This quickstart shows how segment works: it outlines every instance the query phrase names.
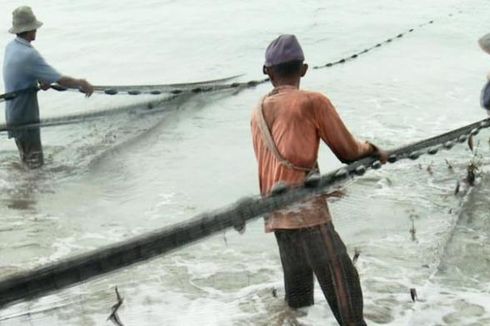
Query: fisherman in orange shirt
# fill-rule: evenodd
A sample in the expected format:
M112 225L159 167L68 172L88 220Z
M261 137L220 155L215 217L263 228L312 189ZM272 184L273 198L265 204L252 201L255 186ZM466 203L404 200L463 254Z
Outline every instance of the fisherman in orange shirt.
M386 162L387 154L369 142L358 141L348 130L327 97L320 93L300 90L300 80L306 73L308 67L304 62L304 55L299 43L294 35L281 35L268 46L265 55L264 73L268 75L275 88L263 98L253 113L251 124L254 149L258 164L260 189L263 196L269 195L275 185L281 182L291 186L303 184L308 174L318 170L317 159L320 140L321 138L342 162L349 162L371 155L378 155L382 163ZM334 228L325 198L325 196L317 196L292 205L269 215L265 220L265 232L275 232L284 273L285 299L290 307L297 308L313 305L314 276L315 275L332 310L340 325L365 325L363 314L363 298L358 274L348 254L344 244Z

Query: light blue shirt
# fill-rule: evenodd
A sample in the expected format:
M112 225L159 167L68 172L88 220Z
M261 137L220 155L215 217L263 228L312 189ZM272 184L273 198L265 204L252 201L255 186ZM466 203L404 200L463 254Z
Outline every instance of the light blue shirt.
M49 65L35 48L27 41L21 38L17 37L9 43L6 47L4 59L3 74L5 88L5 92L11 92L37 86L37 82L50 83L58 82L62 75ZM6 104L5 116L8 125L18 125L22 124L35 123L39 121L39 107L37 97L37 92L33 92L23 93L11 100L5 102ZM26 133L20 129L19 131L9 131L9 138L13 137L20 138Z

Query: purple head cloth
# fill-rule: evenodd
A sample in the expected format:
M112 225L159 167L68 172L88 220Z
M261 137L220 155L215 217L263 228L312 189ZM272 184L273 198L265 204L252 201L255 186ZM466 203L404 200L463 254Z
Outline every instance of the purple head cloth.
M303 51L295 35L284 34L286 35L281 35L270 43L266 50L265 57L265 66L268 67L291 61L304 61L304 56Z

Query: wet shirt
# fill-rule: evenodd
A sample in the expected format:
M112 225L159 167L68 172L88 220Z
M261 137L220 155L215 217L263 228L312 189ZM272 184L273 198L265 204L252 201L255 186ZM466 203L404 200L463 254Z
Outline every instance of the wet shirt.
M320 139L324 141L338 158L343 162L349 162L370 154L376 149L367 142L358 141L347 129L333 106L327 97L320 93L301 90L291 86L283 86L274 89L269 95L264 98L262 104L264 117L279 153L287 160L296 166L307 168L313 168L317 160ZM258 164L260 190L262 195L268 195L275 184L281 181L289 185L302 185L307 174L303 171L289 168L279 162L269 150L263 138L259 125L259 121L256 108L252 115L251 125L254 149ZM309 227L325 223L330 220L330 213L324 196L320 196L297 203L286 208L275 212L265 218L265 227L267 232L282 229L295 229Z
M11 92L37 86L37 82L52 83L57 81L62 77L59 73L49 65L45 61L36 49L33 48L29 42L21 38L17 37L6 46L3 69L3 75L6 92ZM22 93L13 99L5 102L6 104L5 116L8 125L17 125L39 122L39 109L37 97L37 93L33 91L26 93ZM9 131L9 138L13 137L22 138L26 131L19 130L15 131Z

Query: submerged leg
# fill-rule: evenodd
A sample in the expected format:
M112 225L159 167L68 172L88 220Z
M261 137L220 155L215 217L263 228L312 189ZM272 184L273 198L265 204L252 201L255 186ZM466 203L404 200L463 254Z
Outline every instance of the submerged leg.
M313 272L308 263L306 255L299 239L301 230L282 230L275 232L276 238L279 248L284 275L285 293L285 298L289 306L293 308L299 308L314 305L314 285Z
M20 156L21 160L27 167L32 169L41 167L44 163L44 159L43 154L39 128L31 129L26 131L23 136L15 139L16 144L19 151Z
M18 150L21 162L25 163L25 151L22 140L18 138L15 138L15 142Z
M363 297L358 274L347 252L344 244L334 228L332 223L328 223L316 228L315 228L305 245L307 249L309 259L313 267L313 269L327 301L340 325L366 325L363 315Z

